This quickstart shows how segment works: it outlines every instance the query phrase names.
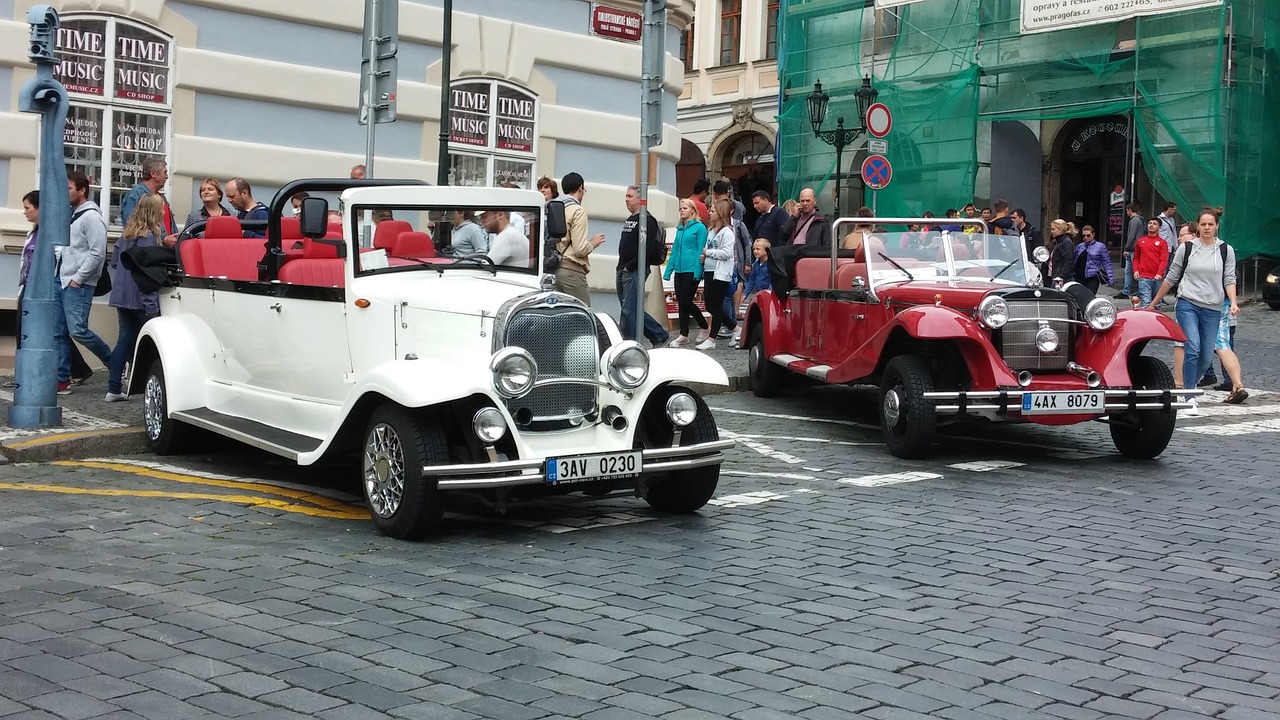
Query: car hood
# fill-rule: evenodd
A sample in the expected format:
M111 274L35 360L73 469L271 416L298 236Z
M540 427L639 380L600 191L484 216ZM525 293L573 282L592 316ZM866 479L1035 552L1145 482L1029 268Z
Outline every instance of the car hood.
M447 271L443 276L418 278L416 282L406 282L396 288L394 297L397 305L420 310L475 316L493 317L499 308L511 298L538 291L537 278L530 276L481 275L475 272Z
M920 280L879 287L875 293L881 301L915 305L920 304L936 304L941 295L941 306L972 311L986 294L994 290L1016 287L987 281L959 280L940 280Z

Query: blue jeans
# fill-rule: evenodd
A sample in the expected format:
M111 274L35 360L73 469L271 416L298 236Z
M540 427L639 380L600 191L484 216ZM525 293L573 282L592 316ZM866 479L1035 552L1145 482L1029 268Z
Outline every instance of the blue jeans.
M137 338L142 326L148 318L143 310L137 309L117 308L119 331L116 345L111 354L108 366L109 371L107 389L109 393L117 394L122 392L122 377L125 364L131 360Z
M621 307L620 318L620 328L623 338L634 340L634 331L636 307L635 284L638 275L637 271L628 271L619 269L616 274L616 290ZM652 316L645 312L643 332L646 338L656 347L666 344L670 338L669 333Z
M1131 292L1131 286L1133 279L1132 256L1132 252L1124 252L1122 258L1125 280L1121 292L1128 296Z
M1142 308L1151 304L1155 293L1158 289L1162 281L1161 280L1141 278L1138 281L1138 291Z
M1175 306L1175 314L1177 322L1187 337L1184 349L1183 376L1183 389L1195 388L1198 381L1211 366L1221 314L1221 308L1209 309L1203 308L1184 299L1179 299Z
M62 322L55 327L55 335L59 340L59 357L58 382L70 381L71 376L71 341L75 340L91 352L106 366L110 365L111 348L87 326L95 288L90 285L77 287L58 287L55 291L63 310L61 316Z
M734 296L737 290L740 281L736 271L729 283L723 305L725 325L731 331L737 328L737 310L734 300Z

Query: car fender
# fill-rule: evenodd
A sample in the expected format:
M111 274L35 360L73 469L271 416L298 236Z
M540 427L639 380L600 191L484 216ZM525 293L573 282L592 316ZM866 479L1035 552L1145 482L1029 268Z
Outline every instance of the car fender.
M380 395L397 404L410 408L430 406L479 394L492 397L497 401L492 382L492 374L487 365L449 363L442 359L425 358L414 360L396 359L372 368L362 376L348 397L341 414L343 419L362 398L372 393Z
M153 317L142 326L135 349L128 393L139 394L143 392L149 368L153 359L158 357L161 361L165 378L166 403L170 412L208 406L207 385L210 375L206 362L220 362L220 344L212 330L206 323L192 315Z
M762 325L766 346L774 355L789 348L791 343L782 300L771 290L765 289L756 294L746 312L741 334L741 347L745 348L749 346L751 334L756 325Z
M728 386L727 372L714 359L700 352L688 349L658 348L649 351L650 360L649 375L644 387L649 391L658 386L667 383L685 384L692 383L715 386Z
M1075 362L1098 371L1105 387L1129 387L1132 383L1129 373L1128 360L1135 347L1139 349L1152 340L1164 340L1185 343L1186 337L1181 328L1172 318L1160 312L1146 309L1132 309L1119 312L1115 323L1110 330L1102 332L1086 329L1076 346Z

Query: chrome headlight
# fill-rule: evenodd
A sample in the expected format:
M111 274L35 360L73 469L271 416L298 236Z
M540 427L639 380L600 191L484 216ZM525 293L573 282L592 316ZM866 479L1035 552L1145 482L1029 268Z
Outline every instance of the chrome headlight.
M508 428L504 417L498 409L493 407L485 407L476 412L472 419L473 430L476 436L486 444L494 444L506 434Z
M1046 354L1055 352L1059 346L1059 338L1057 333L1051 328L1046 325L1039 328L1035 337L1037 349Z
M670 396L665 408L668 419L676 428L683 428L692 423L697 416L697 404L693 397L687 393L679 392Z
M992 329L999 329L1007 323L1009 318L1009 308L1007 302L1000 296L987 296L978 304L978 312L979 318L983 324Z
M502 397L509 399L522 397L532 390L537 376L537 365L533 358L525 349L518 347L508 347L498 351L491 359L490 369L493 374L495 388Z
M1273 274L1268 274L1265 279L1265 283L1274 285L1276 284L1280 284L1280 276Z
M1085 311L1085 319L1088 325L1096 331L1102 331L1109 330L1115 323L1117 315L1116 307L1108 300L1098 297L1087 305Z
M635 341L623 341L608 350L602 359L610 385L617 389L626 390L633 390L641 386L646 381L649 369L649 356L646 350Z

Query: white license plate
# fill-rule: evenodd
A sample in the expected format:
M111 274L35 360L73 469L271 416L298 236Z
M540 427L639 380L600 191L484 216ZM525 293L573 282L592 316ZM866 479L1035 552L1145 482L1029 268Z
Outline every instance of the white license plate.
M642 453L638 451L621 452L574 456L561 458L549 458L546 462L547 483L552 485L587 482L599 480L631 478L640 475L642 470Z
M1076 392L1026 392L1022 398L1022 415L1071 414L1102 414L1105 410L1105 393L1101 391L1080 391Z

